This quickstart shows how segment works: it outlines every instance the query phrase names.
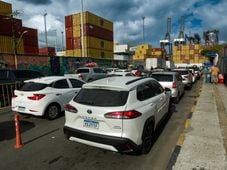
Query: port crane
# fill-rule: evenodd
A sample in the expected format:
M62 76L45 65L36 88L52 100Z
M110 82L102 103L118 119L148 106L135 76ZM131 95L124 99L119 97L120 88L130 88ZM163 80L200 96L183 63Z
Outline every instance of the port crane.
M167 31L165 35L165 38L162 40L160 40L160 45L164 52L165 50L167 53L167 58L170 59L172 54L172 50L171 35L171 19L169 16L167 19ZM167 51L166 49L167 47Z
M174 45L176 46L181 45L185 45L186 44L185 37L184 33L185 25L184 17L182 16L181 15L180 22L180 31L177 39L176 37L174 40Z

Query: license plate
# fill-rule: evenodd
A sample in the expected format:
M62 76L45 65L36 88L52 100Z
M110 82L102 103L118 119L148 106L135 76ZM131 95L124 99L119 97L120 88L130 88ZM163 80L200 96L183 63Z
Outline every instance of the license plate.
M92 120L87 120L85 119L83 123L83 126L87 128L99 129L99 122Z
M25 109L25 107L20 107L19 105L18 110L19 111L24 111Z

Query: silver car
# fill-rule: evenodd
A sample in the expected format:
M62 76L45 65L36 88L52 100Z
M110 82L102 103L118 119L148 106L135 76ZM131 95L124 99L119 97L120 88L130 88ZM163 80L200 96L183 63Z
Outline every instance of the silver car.
M166 87L170 89L171 89L171 97L174 103L179 103L180 98L184 93L184 83L182 82L182 78L180 74L176 72L154 72L153 74L152 72L152 77L156 79L164 88Z
M192 77L192 75L188 69L175 69L172 71L178 72L181 76L183 80L182 80L184 84L187 89L191 89L192 87L193 82Z

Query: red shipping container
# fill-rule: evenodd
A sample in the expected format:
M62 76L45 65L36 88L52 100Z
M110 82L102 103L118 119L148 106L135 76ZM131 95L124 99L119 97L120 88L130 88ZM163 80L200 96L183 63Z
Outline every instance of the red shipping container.
M84 26L84 30L85 36L90 36L105 40L109 41L113 41L113 32L103 28L90 24L85 24Z
M39 50L39 54L42 55L56 55L55 50L55 48L53 47L43 47L45 48L40 48Z
M193 44L189 44L189 50L194 50L194 45Z
M24 46L28 46L37 47L38 49L38 39L36 38L27 37L23 37L24 45Z
M74 43L73 38L66 38L66 50L72 50L74 46Z
M177 46L177 50L181 50L183 48L181 46Z
M65 28L71 27L73 26L72 22L73 24L73 20L72 17L73 19L72 15L68 15L70 16L65 16Z
M73 28L71 27L69 27L65 29L66 34L66 38L73 38Z
M0 21L1 24L0 29L0 35L7 36L12 36L13 35L12 30L12 24L8 22L2 22ZM3 25L5 26L2 26Z
M24 46L24 53L27 54L38 54L39 53L38 48L29 46Z
M37 29L30 28L26 27L22 27L22 34L24 31L28 31L24 34L24 37L33 37L37 38L38 37L38 33Z

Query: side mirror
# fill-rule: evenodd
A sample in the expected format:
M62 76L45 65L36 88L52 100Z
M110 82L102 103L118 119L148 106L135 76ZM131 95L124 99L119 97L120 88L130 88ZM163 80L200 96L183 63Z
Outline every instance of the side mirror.
M165 93L167 93L171 94L171 89L166 87L165 88Z

